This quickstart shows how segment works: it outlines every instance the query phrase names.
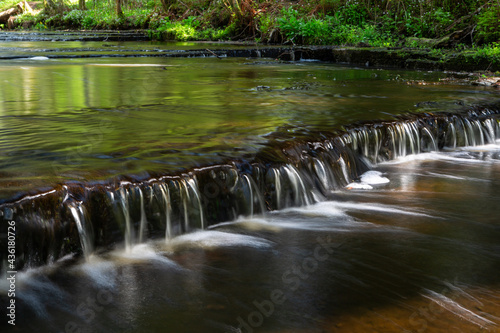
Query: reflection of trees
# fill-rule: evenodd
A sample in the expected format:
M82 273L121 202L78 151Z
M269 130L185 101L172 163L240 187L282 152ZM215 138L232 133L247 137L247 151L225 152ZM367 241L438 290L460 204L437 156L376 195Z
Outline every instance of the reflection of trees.
M109 172L124 174L144 170L155 172L168 168L211 162L209 156L215 157L214 152L231 151L233 147L243 147L252 143L244 139L250 136L267 132L280 120L272 115L264 116L252 106L245 92L238 93L238 89L246 90L252 83L240 76L238 68L225 65L204 67L200 71L200 61L193 59L194 67L181 66L164 68L156 67L135 67L113 66L105 60L98 62L99 66L88 63L40 63L2 68L8 81L0 91L0 97L4 102L0 106L4 153L0 168L9 172L43 178L51 175L89 179L106 178ZM101 129L103 120L106 124L106 132Z

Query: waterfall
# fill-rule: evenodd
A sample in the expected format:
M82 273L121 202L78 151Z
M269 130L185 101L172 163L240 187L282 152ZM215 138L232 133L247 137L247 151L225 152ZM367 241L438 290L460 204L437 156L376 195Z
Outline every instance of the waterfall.
M129 202L129 194L128 189L120 188L118 191L119 196L118 197L118 201L122 210L124 218L124 222L125 232L124 236L125 240L125 245L127 252L130 251L134 241L134 235L133 228L130 215Z
M85 210L81 202L75 202L68 204L68 208L69 208L74 219L75 223L77 227L80 240L82 250L85 258L88 259L94 250L94 239L93 234L92 227L86 217Z
M165 239L168 240L172 238L172 231L171 214L170 193L168 187L164 184L159 184L158 186L161 192L161 197L164 204L165 224Z
M33 219L38 219L57 228L60 239L52 244L53 250L27 249L34 256L49 252L55 259L80 248L87 258L97 247L107 247L124 242L127 251L137 242L144 242L149 238L159 238L168 240L180 234L207 227L242 216L251 216L272 210L295 206L309 205L324 198L329 192L343 188L377 163L422 152L446 150L469 145L494 144L500 137L500 110L483 108L478 108L461 114L414 114L391 121L357 124L347 127L343 132L327 135L323 133L306 141L274 143L271 154L257 155L253 161L239 161L193 169L188 172L137 182L125 182L101 185L87 185L83 191L82 186L70 185L33 197L25 197L19 200L1 205L0 209L10 209L15 212L20 232L29 229ZM39 265L52 259L41 256L23 265ZM68 225L77 227L77 238L72 232Z
M139 239L139 243L143 243L145 239L145 236L147 224L147 219L145 209L144 199L143 192L139 186L137 189L138 193L139 191L140 203L140 218Z

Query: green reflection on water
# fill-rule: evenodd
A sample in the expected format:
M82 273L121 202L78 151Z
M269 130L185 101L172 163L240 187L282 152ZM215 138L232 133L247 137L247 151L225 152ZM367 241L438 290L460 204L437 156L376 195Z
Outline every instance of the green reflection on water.
M254 153L267 142L266 134L279 132L291 138L313 130L332 130L360 120L390 119L393 115L415 110L415 103L429 100L444 103L447 109L453 108L452 103L458 99L470 102L481 96L482 89L447 85L408 85L409 80L426 80L435 83L446 74L349 68L312 62L286 63L270 60L198 58L182 59L148 58L92 58L56 60L17 60L0 63L1 88L0 93L0 184L3 188L0 197L5 198L17 192L70 180L101 180L120 175L141 175L170 172L199 165L220 162Z

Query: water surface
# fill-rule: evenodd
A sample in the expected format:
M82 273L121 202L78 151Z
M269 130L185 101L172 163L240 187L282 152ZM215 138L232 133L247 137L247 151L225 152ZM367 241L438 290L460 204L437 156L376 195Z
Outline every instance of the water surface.
M238 326L244 332L447 332L498 332L500 304L498 281L500 225L497 218L498 214L500 167L498 156L500 148L496 146L482 149L498 157L484 161L469 149L451 153L432 153L383 164L376 168L389 183L374 185L372 190L345 190L332 192L328 200L306 207L289 208L262 216L242 217L235 221L214 226L207 230L177 237L170 241L158 241L139 244L127 251L120 250L104 255L93 255L87 261L66 259L57 264L21 273L19 286L22 318L30 318L19 326L24 329L45 332L62 331L68 324L79 328L84 332L158 332L166 329L178 332L237 332Z
M364 156L357 156L371 171L319 193L317 183L306 189L307 177L296 171L299 163L274 166L276 193L286 196L283 200L297 205L263 213L253 207L265 206L263 193L256 193L249 171L242 169L233 186L252 212L190 233L173 236L164 230L153 239L128 237L143 220L144 198L117 186L102 196L113 208L101 216L93 216L84 195L48 200L42 205L28 197L15 214L23 212L18 239L33 248L33 257L46 240L70 244L70 237L54 231L60 224L81 240L81 246L62 258L50 257L48 263L25 268L17 275L17 332L470 332L498 332L500 323L499 252L500 148L494 134L489 145L474 147L445 147L444 151L404 156L374 165ZM448 77L464 78L458 74L350 67L310 61L285 62L259 58L166 58L157 56L164 52L221 46L178 45L144 42L88 41L1 41L0 47L0 200L10 200L13 196L66 183L94 184L115 178L145 180L154 175L171 175L200 166L252 160L262 150L283 143L318 142L357 122L375 122L380 127L406 113L456 112L472 105L498 101L499 91L447 81ZM203 222L202 209L194 175L175 183L186 226L192 213ZM124 223L108 232L117 240L96 249L81 224L107 222L111 217ZM160 181L146 198L158 211L144 212L169 227L168 187ZM41 213L62 211L60 205L68 205L71 214L47 218ZM217 201L220 210L235 211L242 207L227 207L229 195ZM6 302L7 279L0 280L0 303ZM131 199L139 201L141 214L132 214ZM340 172L348 176L345 161L339 157L335 162L344 165ZM6 220L8 206L0 206ZM492 114L492 123L498 124L498 115ZM117 57L125 54L143 57Z
M19 193L68 181L86 181L105 180L124 175L146 178L153 174L166 174L189 168L244 157L249 158L269 142L270 136L288 140L303 136L312 131L332 131L357 121L392 119L394 115L410 111L453 110L467 104L499 98L496 92L478 87L438 84L450 74L355 68L316 62L299 62L289 63L268 59L222 58L199 58L177 59L156 57L59 59L36 60L31 53L30 58L0 61L2 88L0 92L0 128L2 153L0 161L1 198L6 199ZM3 41L5 54L10 54L29 47L49 56L48 49L63 50L86 47L96 54L96 42L47 42L33 41L18 43ZM134 42L134 48L155 48L158 43ZM120 47L133 42L108 42L115 46ZM172 49L168 44L161 47Z

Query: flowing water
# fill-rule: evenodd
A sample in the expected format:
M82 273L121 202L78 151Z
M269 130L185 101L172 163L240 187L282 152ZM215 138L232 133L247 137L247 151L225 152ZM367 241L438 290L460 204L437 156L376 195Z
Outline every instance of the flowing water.
M500 332L500 207L500 98L498 91L460 83L465 74L361 68L311 61L284 62L271 58L162 57L187 50L228 48L228 45L172 44L114 41L112 36L105 41L43 35L39 38L18 34L3 42L0 52L0 181L2 233L13 220L16 226L16 327L9 326L4 308L0 326L25 332ZM1 304L10 302L6 236L2 241Z

